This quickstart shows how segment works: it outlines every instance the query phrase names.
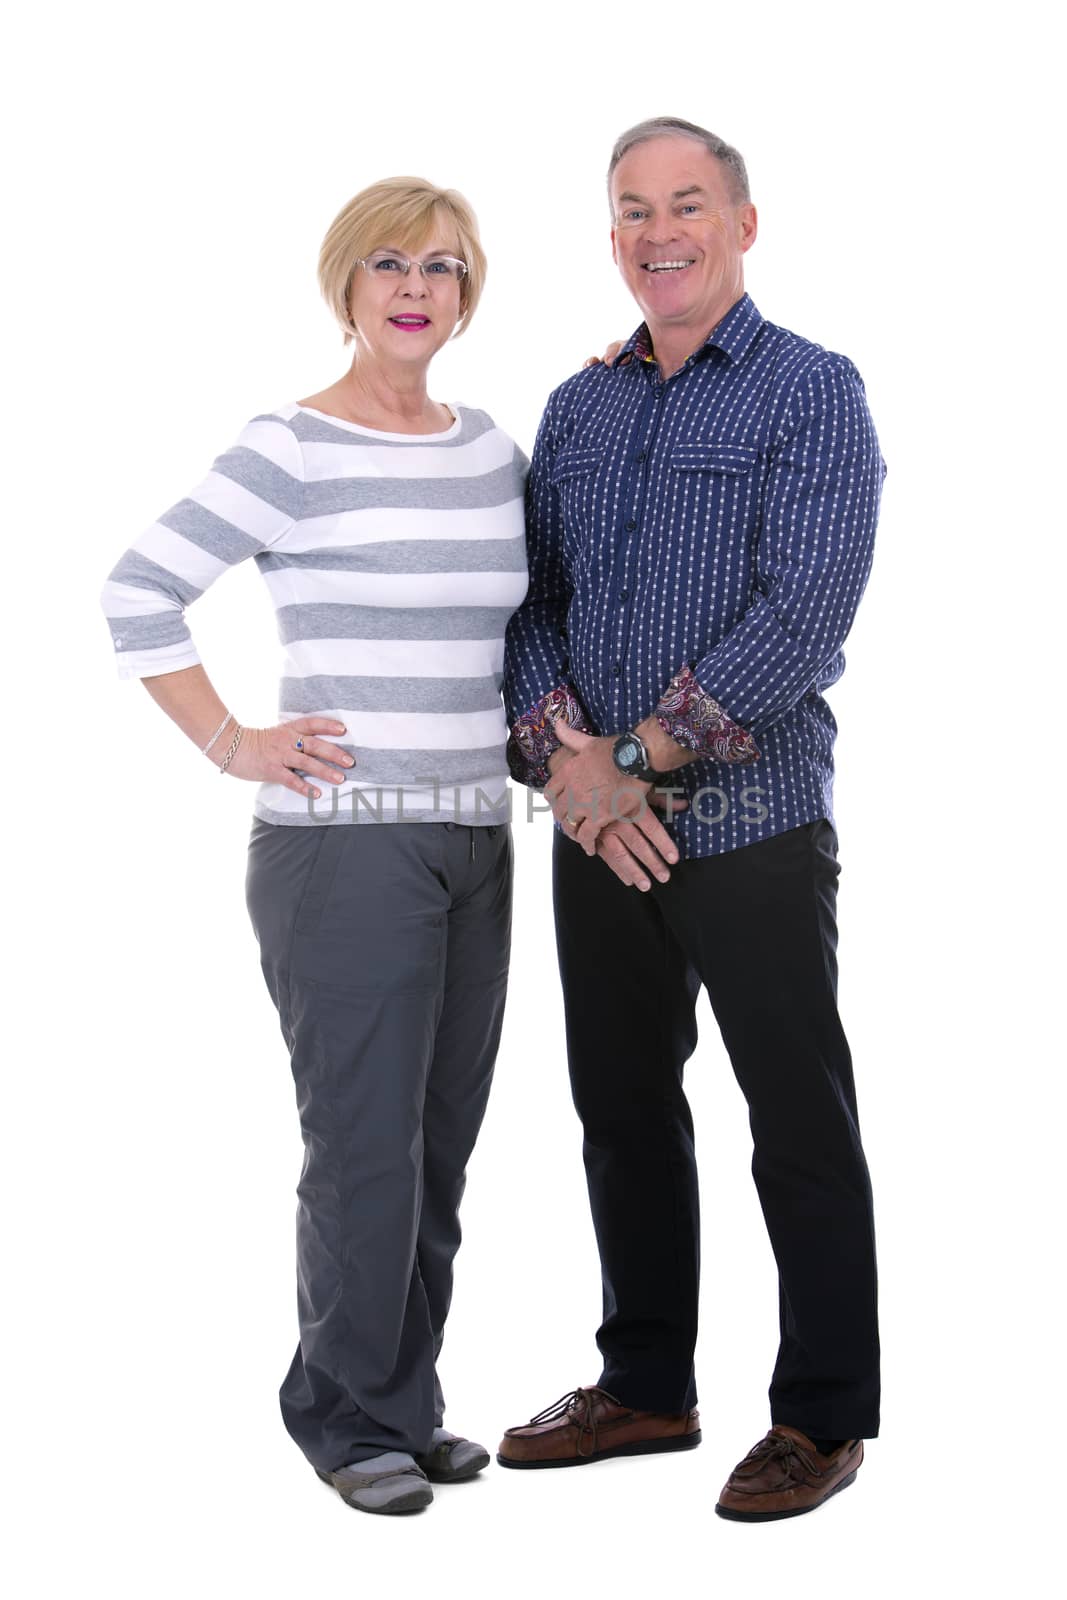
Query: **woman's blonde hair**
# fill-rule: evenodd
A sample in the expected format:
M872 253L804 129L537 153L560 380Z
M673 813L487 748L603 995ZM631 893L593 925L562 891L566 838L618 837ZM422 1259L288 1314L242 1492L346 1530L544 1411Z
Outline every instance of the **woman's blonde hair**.
M346 345L352 339L353 331L349 303L352 281L360 261L382 246L408 251L419 249L438 223L455 230L459 256L468 266L460 284L460 316L453 338L465 332L480 298L486 274L486 258L480 242L477 221L469 204L457 190L440 188L418 177L398 177L379 181L356 194L337 215L326 234L319 256L318 275L321 292L343 331Z

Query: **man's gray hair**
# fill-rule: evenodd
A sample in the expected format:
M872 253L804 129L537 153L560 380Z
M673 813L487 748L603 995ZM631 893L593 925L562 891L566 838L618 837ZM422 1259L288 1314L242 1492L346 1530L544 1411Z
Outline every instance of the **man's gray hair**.
M701 142L710 154L727 169L734 204L750 201L750 190L745 162L739 151L708 130L680 118L658 117L646 120L632 127L619 136L613 148L607 176L609 200L611 204L611 181L615 169L624 156L635 146L659 137L680 135L693 138Z

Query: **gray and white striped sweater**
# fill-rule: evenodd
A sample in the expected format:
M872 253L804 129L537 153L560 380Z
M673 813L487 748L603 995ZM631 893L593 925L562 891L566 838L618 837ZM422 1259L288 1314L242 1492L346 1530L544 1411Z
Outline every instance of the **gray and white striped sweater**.
M217 459L207 477L145 532L115 566L102 594L122 677L143 677L180 670L200 661L183 612L225 570L250 556L257 562L275 605L284 658L279 709L281 720L312 714L340 719L348 731L334 741L357 761L341 788L321 783L322 799L312 803L280 784L262 783L253 808L260 819L284 825L409 820L499 823L503 813L492 808L505 795L507 730L501 696L505 627L527 592L522 490L528 461L485 412L455 406L456 422L444 433L414 436L374 431L291 403L250 422L233 447Z

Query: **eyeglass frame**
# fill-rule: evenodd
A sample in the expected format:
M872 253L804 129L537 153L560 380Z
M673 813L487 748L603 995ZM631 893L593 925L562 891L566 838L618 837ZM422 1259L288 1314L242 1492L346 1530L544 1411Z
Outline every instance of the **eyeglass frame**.
M355 265L364 269L370 277L374 275L369 264L375 256L379 256L405 263L401 270L401 276L407 280L413 267L417 266L424 283L432 283L432 278L427 275L426 267L434 262L447 262L461 269L455 279L457 284L461 285L470 272L469 265L459 258L446 253L436 253L423 262L406 256L400 250L392 251L384 247L373 252L371 257L363 258L355 258Z

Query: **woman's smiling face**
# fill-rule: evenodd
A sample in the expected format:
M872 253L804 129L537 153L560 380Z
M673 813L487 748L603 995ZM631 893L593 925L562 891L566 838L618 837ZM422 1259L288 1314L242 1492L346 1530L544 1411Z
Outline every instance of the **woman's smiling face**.
M437 227L416 250L393 249L386 243L377 247L354 274L349 295L350 317L360 351L378 358L426 365L453 334L461 313L461 284L450 270L433 271L433 263L444 258L460 258L456 239ZM398 265L410 260L410 270L405 275ZM427 274L420 272L418 262L428 266Z

